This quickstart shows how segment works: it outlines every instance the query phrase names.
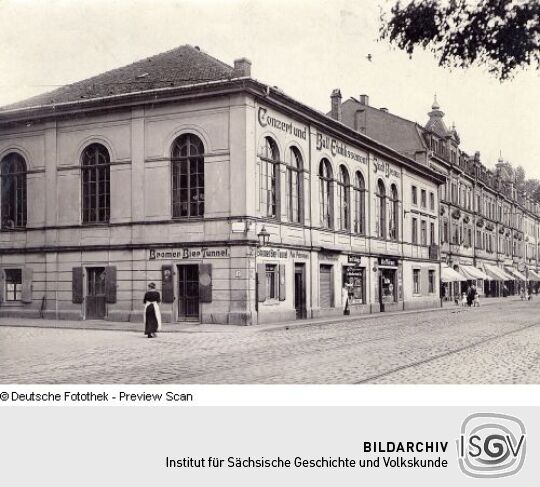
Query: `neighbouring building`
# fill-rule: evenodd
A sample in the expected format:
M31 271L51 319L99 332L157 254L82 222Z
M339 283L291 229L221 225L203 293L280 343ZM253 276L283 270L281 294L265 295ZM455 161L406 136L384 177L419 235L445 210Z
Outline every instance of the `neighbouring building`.
M394 114L386 108L376 108L370 105L367 95L361 95L359 99L349 98L341 106L343 121L355 130L390 146L421 164L446 176L446 184L440 187L439 228L441 244L442 270L442 284L441 295L448 300L459 298L469 285L476 285L480 293L489 296L498 296L516 293L525 286L537 289L540 278L538 271L538 246L540 205L517 188L514 172L509 164L500 159L493 170L488 169L480 162L480 152L470 155L460 148L460 137L454 125L448 128L444 121L444 114L435 98L427 123L423 126ZM421 188L412 188L414 200L418 200L421 207L424 198Z
M440 306L439 187L446 179L429 166L341 123L339 90L333 93L331 118L252 78L250 61L239 58L232 67L191 46L182 47L0 109L1 230L0 235L0 315L73 319L142 320L142 298L149 282L155 282L162 295L162 314L166 322L196 321L205 323L250 324L343 314L347 297L351 314Z

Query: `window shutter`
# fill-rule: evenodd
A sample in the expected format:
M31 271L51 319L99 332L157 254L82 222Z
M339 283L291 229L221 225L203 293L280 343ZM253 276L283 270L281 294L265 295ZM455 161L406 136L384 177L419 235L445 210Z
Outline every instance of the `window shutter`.
M174 269L172 265L162 265L162 294L161 298L163 303L170 303L174 302Z
M33 272L32 268L26 267L22 269L22 286L21 301L24 303L32 303L32 280Z
M279 300L282 301L286 300L286 268L285 264L280 264L279 267Z
M0 269L0 304L3 303L4 299L4 284L5 274L3 269Z
M199 296L200 302L207 303L212 302L212 264L199 264Z
M105 282L106 298L106 302L110 304L116 303L117 297L117 270L115 266L107 266L105 272Z
M257 264L257 278L258 300L260 302L264 302L266 299L266 264Z
M83 302L83 267L73 267L72 270L72 302L78 304Z

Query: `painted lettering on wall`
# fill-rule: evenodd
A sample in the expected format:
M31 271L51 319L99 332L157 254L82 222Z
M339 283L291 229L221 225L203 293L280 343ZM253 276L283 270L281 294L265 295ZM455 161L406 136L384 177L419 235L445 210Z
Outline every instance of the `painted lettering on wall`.
M229 257L229 248L225 247L198 247L196 248L163 249L149 249L149 260L174 260L193 259L216 258L225 258Z
M268 126L305 140L307 139L307 127L299 127L292 124L294 123L281 120L268 114L268 110L263 107L259 107L258 112L258 122L263 128Z
M330 150L332 156L340 155L349 159L359 162L363 164L367 164L367 157L350 150L348 146L334 138L332 138L323 134L317 133L316 138L316 149L320 151L320 150L325 149Z
M388 162L379 161L374 157L373 163L374 173L384 174L387 177L393 176L398 178L400 175L399 171L392 168Z

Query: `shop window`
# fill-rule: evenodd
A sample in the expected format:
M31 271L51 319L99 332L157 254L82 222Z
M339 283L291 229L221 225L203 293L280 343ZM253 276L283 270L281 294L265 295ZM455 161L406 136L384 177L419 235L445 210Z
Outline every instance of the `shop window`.
M301 155L299 151L296 147L291 147L289 153L290 158L287 168L287 209L288 221L298 223L302 221L302 213L301 209L302 201L301 193L302 183L302 173L303 163Z
M263 215L270 218L277 217L277 205L279 173L279 162L280 158L277 145L271 137L265 137L263 146L259 157L261 161L260 172L260 208Z
M386 190L383 182L379 179L377 184L376 203L376 230L378 238L386 238L386 230L387 232L386 223Z
M333 267L334 266L330 265L320 264L319 284L319 288L320 306L322 309L326 308L330 308L334 307L334 300L333 277Z
M96 143L89 146L83 151L81 161L82 169L82 215L83 223L105 223L109 221L110 213L110 158L108 150L102 145Z
M386 304L394 302L397 302L396 269L380 268L381 278L380 276L381 292L381 298L383 303Z
M413 294L417 294L416 295L420 294L420 270L418 269L413 269Z
M338 189L338 214L339 220L338 225L338 229L343 230L350 230L350 181L348 171L342 164L339 169L337 191Z
M356 174L354 188L353 186L354 198L354 232L358 234L365 234L365 184L364 179L361 173L357 172Z
M1 228L5 230L25 227L27 216L27 203L26 162L18 153L10 153L3 158L0 164L1 192Z
M342 274L342 287L348 286L349 297L353 303L361 304L365 303L365 268L349 266L344 266Z
M435 292L435 271L433 270L429 270L428 273L428 290L429 294L434 294Z
M266 299L279 299L279 277L278 266L275 264L266 264L265 268L266 276Z
M322 159L319 166L320 201L321 221L321 227L329 229L333 227L333 199L332 190L333 192L332 179L333 176L330 162L326 159Z
M417 205L418 204L417 195L417 188L416 186L412 186L412 203L413 205Z
M411 240L413 244L417 244L418 242L418 219L413 217L411 221L411 232L412 232L411 236Z
M426 195L426 190L422 189L421 192L421 206L422 208L426 208L427 204Z
M7 269L4 271L5 275L5 301L13 302L14 301L21 301L22 295L22 269Z

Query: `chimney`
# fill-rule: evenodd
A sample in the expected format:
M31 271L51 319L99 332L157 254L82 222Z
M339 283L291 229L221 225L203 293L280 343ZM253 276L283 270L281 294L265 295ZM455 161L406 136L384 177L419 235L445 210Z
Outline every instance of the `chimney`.
M360 94L359 100L362 105L369 106L369 96L364 94L362 94L361 96Z
M234 64L233 77L251 77L251 64L252 64L250 60L246 58L242 58L234 60Z
M382 107L381 106L380 111L387 113L389 112L388 108L384 107Z
M341 121L341 103L342 97L341 93L339 89L333 89L331 96L331 117L337 121Z

